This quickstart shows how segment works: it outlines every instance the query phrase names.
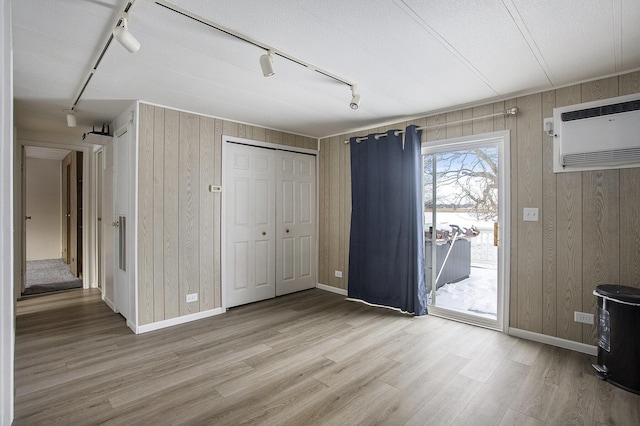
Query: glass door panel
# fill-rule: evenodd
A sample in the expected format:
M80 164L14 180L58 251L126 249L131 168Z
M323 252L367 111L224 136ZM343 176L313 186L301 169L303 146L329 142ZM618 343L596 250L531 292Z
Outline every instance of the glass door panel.
M454 149L441 146L433 149L423 148L423 166L425 253L426 276L429 295L428 299L431 311L448 314L472 322L488 325L497 325L499 314L499 283L497 235L499 212L499 185L500 181L499 146L493 143L485 144L458 144Z

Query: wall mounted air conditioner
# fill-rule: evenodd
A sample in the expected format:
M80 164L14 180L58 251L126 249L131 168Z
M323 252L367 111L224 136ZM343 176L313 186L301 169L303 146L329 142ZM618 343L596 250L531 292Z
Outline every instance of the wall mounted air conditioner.
M564 172L634 167L640 167L640 94L619 97L553 109L553 128L554 172Z

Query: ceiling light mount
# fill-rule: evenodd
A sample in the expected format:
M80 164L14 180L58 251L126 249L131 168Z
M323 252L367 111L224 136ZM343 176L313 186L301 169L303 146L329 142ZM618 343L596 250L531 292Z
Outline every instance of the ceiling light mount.
M351 85L352 98L351 99L350 105L351 109L356 110L359 108L360 100L360 95L356 93L357 86L355 85Z
M260 64L264 77L273 76L275 73L273 65L273 49L268 49L266 54L260 55Z
M128 28L129 12L122 12L120 15L119 22L116 27L112 32L113 36L122 46L126 48L129 52L134 53L138 51L140 47L139 41L129 32Z

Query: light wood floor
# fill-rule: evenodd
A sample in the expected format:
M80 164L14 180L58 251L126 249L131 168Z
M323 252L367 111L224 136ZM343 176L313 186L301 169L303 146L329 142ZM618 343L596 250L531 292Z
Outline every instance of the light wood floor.
M54 424L74 425L89 424L282 424L495 425L583 424L640 425L640 397L596 379L590 366L593 357L434 317L411 318L389 310L370 307L321 290L312 290L233 309L220 316L141 335L134 335L125 327L124 320L101 302L98 291L77 290L19 301L17 312L15 375L16 390L15 425Z

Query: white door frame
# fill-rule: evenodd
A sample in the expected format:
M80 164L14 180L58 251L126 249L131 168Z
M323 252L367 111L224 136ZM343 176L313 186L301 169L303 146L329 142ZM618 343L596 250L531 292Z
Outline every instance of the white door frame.
M498 178L499 187L498 192L499 207L498 212L499 231L498 246L498 308L498 317L495 321L452 311L446 309L446 316L456 320L499 330L504 333L508 333L509 321L510 253L510 178L510 130L500 131L422 143L422 154L428 149L429 153L450 151L488 144L496 144L499 149L498 163L500 172ZM441 311L436 307L429 306L429 313L437 316L441 316Z
M18 139L17 149L22 151L22 147L29 146L51 148L81 152L83 156L83 187L82 192L83 206L82 215L83 231L82 240L83 272L83 289L96 287L96 267L95 250L93 250L93 234L96 224L94 211L96 206L90 200L93 195L94 175L93 169L95 162L93 145L86 146L67 144L61 144ZM26 255L26 247L23 246L20 234L24 225L24 221L17 220L15 224L14 246L16 271L15 272L15 297L19 299L24 283L24 276L20 274L18 267ZM17 218L24 218L26 214L22 207L22 194L21 189L25 184L19 174L13 199ZM19 166L21 154L16 152L16 166Z
M126 248L124 261L127 269L122 273L118 272L119 268L118 261L114 258L114 272L113 276L114 284L114 301L116 312L120 312L125 318L130 329L134 323L134 298L132 298L133 276L134 265L132 253L135 249L133 227L135 219L132 214L133 208L131 200L133 190L131 184L135 177L132 168L131 146L135 144L135 137L131 123L127 124L116 131L113 138L114 158L113 213L113 222L118 222L118 197L122 196L118 193L118 176L122 170L127 170L127 180L126 209L124 213L127 219L125 233ZM114 253L120 255L119 249L115 249L119 241L118 234L121 226L116 226L114 230ZM124 165L118 162L119 149L123 149L125 155L128 160ZM127 134L125 142L127 145L123 147L118 145L118 139ZM126 280L124 286L116 284L119 275L124 276ZM119 289L124 290L124 294L119 294Z
M222 191L221 214L221 274L221 303L223 311L227 311L227 288L225 268L225 262L226 258L225 251L226 231L225 220L227 200L225 190L225 186L229 181L229 174L228 167L224 166L229 163L227 144L230 143L242 144L252 146L308 154L316 156L316 176L318 169L318 151L310 149L291 146L271 143L226 135L222 135ZM316 272L317 270L317 246L316 248ZM318 183L316 178L316 199L317 197L317 187Z

